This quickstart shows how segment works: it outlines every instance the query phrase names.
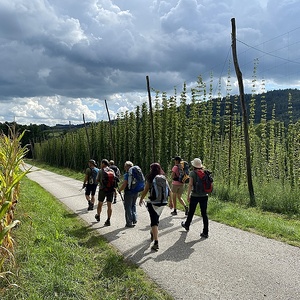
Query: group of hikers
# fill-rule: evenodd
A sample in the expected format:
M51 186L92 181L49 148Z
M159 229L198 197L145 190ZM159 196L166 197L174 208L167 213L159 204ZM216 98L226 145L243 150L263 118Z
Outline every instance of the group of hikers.
M174 163L171 173L172 183L170 188L170 186L164 172L159 163L151 163L149 172L145 177L140 167L129 161L124 162L124 175L122 183L120 187L118 185L121 175L120 169L116 166L113 160L102 159L99 168L95 160L91 159L88 162L88 168L86 168L83 186L85 189L85 196L88 203L88 211L93 210L95 205L95 196L98 184L99 186L97 212L95 215L96 222L100 222L100 217L104 201L107 203L107 218L104 225L111 226L112 204L117 202L117 193L119 193L124 206L126 227L131 228L135 227L137 220L136 202L140 196L139 205L145 205L149 211L151 231L150 231L151 241L154 242L151 249L155 251L159 250L158 239L158 231L159 219L164 207L168 205L172 210L171 215L177 215L177 199L183 206L187 219L180 224L188 232L191 223L198 203L199 203L203 222L203 231L199 234L203 238L208 238L208 221L207 212L208 194L212 191L213 181L211 174L202 163L201 158L196 158L190 162L194 170L189 171L189 164L182 160L180 156L173 157ZM184 190L185 183L188 184L187 200L186 203L182 197Z

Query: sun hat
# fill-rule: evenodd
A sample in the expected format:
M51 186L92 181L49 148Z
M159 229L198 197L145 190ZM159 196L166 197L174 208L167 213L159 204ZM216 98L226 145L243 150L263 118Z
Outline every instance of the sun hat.
M195 159L191 161L192 166L196 168L203 168L204 166L203 167L202 162L200 158L193 158Z

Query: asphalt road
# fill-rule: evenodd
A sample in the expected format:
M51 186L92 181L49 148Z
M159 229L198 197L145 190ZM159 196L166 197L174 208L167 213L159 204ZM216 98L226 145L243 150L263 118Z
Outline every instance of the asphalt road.
M181 227L181 221L185 219L184 212L179 211L178 216L171 216L169 207L164 209L159 228L159 244L160 248L158 252L151 251L149 216L145 207L138 207L138 222L134 228L125 228L125 220L123 204L120 198L113 206L113 212L111 220L111 226L105 228L104 223L106 219L106 207L105 203L99 224L94 218L96 210L87 212L87 204L83 191L79 192L82 182L33 167L28 177L38 183L94 228L103 236L128 259L138 265L155 281L176 299L250 299L300 299L300 248L295 247L221 224L210 220L210 235L208 239L200 239L199 234L202 228L202 221L200 217L195 217L188 233Z

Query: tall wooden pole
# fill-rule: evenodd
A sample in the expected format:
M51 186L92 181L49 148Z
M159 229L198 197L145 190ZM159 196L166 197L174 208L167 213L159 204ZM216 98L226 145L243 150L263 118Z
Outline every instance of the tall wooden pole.
M110 134L110 141L112 153L112 159L115 160L114 142L113 141L112 126L109 112L107 102L105 98L105 104L107 112L109 122Z
M231 180L231 165L232 147L232 135L233 117L233 106L231 102L229 105L230 122L229 125L229 144L228 161L228 168L229 184L230 186Z
M152 141L152 146L153 162L156 162L155 147L155 140L154 125L153 116L152 103L150 89L149 77L147 75L146 77L147 85L148 95L149 103L150 113L151 123Z
M243 122L244 132L245 147L246 153L246 163L247 171L248 187L250 198L250 206L256 206L252 177L251 163L250 146L248 127L248 120L245 101L243 81L242 74L239 67L236 48L236 32L235 19L233 18L231 19L232 29L232 52L235 69L238 81L240 96L241 105L242 111Z
M88 133L86 125L84 113L83 116L83 120L86 134L87 140L88 145L87 145L89 157L89 159L93 157L90 156L92 155L90 146L90 142Z

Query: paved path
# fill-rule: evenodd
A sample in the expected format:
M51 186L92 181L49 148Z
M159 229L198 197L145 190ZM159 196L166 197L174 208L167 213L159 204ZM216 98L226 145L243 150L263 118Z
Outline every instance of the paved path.
M180 225L181 221L185 219L184 212L179 212L178 216L170 217L170 208L165 208L161 217L160 230L160 250L154 253L150 250L149 217L145 207L138 207L138 222L136 228L125 228L125 221L123 205L120 199L113 206L113 213L110 227L103 227L106 219L106 206L105 206L99 223L94 220L95 210L88 212L84 192L78 192L82 185L82 181L78 181L43 170L33 168L28 177L38 183L99 232L113 245L122 252L125 257L138 265L153 279L176 299L250 299L294 299L300 299L300 249L292 246L211 221L210 226L210 237L204 240L199 238L202 222L201 218L195 217L188 233Z

